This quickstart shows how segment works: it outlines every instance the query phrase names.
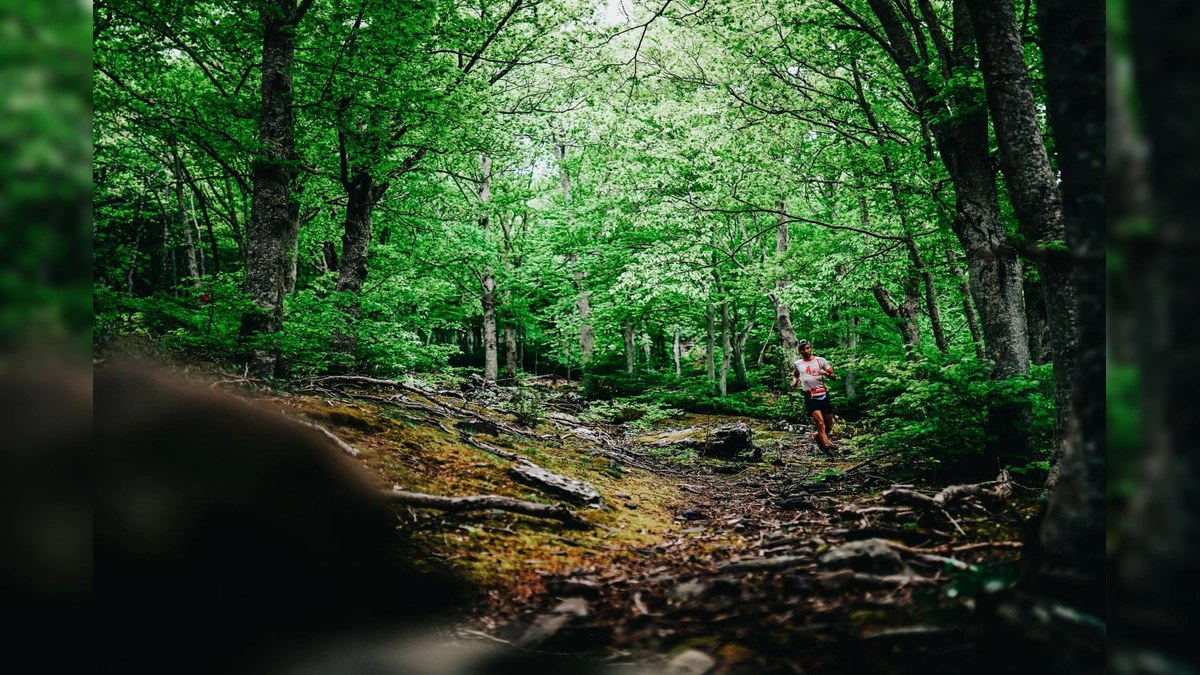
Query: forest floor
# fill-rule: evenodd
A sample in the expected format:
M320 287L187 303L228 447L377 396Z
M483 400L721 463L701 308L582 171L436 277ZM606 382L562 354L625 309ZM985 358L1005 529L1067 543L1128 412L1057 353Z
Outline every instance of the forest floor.
M579 414L587 404L570 388L546 387L544 414L532 429L516 422L504 388L441 388L426 381L385 382L353 377L321 378L280 388L215 370L190 372L192 378L321 427L357 453L357 461L387 488L443 497L492 495L541 504L563 504L588 523L586 527L494 508L450 512L398 503L399 526L420 546L430 568L451 570L470 584L471 601L444 630L452 639L503 644L515 650L571 654L612 664L656 663L693 673L953 673L985 669L972 608L983 587L1013 579L1022 550L1022 532L1036 508L1036 489L1007 480L949 493L910 465L855 454L853 429L834 430L840 450L830 457L817 449L807 426L725 416L683 415L646 425L588 422ZM751 427L757 458L722 460L703 457L704 440L714 427L741 422ZM600 498L587 503L547 493L545 487L519 480L514 467L531 465L595 488Z

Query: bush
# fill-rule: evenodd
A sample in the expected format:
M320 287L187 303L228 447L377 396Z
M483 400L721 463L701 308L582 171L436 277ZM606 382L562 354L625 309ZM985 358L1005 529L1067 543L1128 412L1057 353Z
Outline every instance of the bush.
M309 286L287 297L282 329L278 334L247 340L240 333L243 314L255 309L243 290L243 272L218 274L201 287L182 286L172 292L139 297L100 286L94 286L93 349L100 350L120 336L139 335L160 341L165 350L188 353L198 352L211 359L233 359L256 348L279 349L289 369L300 376L323 373L347 360L345 356L330 349L333 333L345 325L345 316L339 306L332 276L317 279ZM369 299L363 301L362 319L357 323L357 361L361 369L386 378L403 373L436 371L445 367L450 356L458 352L457 345L425 345L414 331L376 310Z
M502 406L514 416L517 422L530 429L535 429L538 424L546 415L544 394L531 389L518 389L509 400Z
M583 420L595 422L622 423L636 429L648 429L658 422L682 414L681 410L669 407L658 401L650 400L644 397L623 398L594 402L580 416Z
M992 381L988 375L988 364L970 356L957 359L936 354L917 361L880 360L866 356L858 363L858 371L866 432L859 437L860 446L870 452L904 451L911 458L934 462L966 460L979 457L992 439L987 436L987 410L1003 405L1028 405L1033 412L1028 430L1035 457L1004 457L1005 461L1018 467L1049 458L1054 419L1053 380L1050 366L1034 366L1029 375L1002 381Z
M233 356L241 345L240 326L242 314L250 309L250 304L241 288L244 277L241 273L223 273L208 280L202 287L182 286L171 293L161 293L146 297L140 297L98 285L93 288L94 317L93 322L93 349L100 350L119 337L142 336L162 341L162 346L170 351L187 352L202 350L211 357L219 358Z

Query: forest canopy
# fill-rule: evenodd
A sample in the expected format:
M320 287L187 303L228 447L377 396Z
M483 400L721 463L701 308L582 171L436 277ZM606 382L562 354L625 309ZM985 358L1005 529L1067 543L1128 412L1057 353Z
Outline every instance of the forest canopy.
M102 351L137 338L165 349L247 364L258 375L293 378L345 371L378 376L476 371L488 382L547 375L582 381L596 397L641 397L641 404L795 417L795 400L781 396L801 337L847 374L836 386L843 415L862 426L862 446L928 458L976 458L985 474L1001 463L1020 470L1049 467L1065 433L1074 317L1037 25L1028 14L984 23L994 3L801 2L797 3L526 0L469 3L282 0L231 2L97 2L94 6L94 346ZM1020 74L1014 92L987 86L989 72Z

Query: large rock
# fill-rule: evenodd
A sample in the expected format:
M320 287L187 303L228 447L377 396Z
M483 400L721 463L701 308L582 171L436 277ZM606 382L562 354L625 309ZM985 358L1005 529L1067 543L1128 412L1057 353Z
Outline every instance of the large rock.
M753 452L756 457L760 457L759 453L755 451L752 441L752 431L748 424L741 422L725 425L713 429L708 432L705 442L700 447L703 456L724 459L735 459L743 453Z
M825 553L820 559L821 564L830 569L847 569L859 572L881 575L912 574L910 569L896 551L880 539L867 539L865 540L848 542Z
M511 475L520 482L530 485L550 494L575 502L592 505L599 505L603 502L601 495L591 484L554 473L528 462L517 462L510 469Z

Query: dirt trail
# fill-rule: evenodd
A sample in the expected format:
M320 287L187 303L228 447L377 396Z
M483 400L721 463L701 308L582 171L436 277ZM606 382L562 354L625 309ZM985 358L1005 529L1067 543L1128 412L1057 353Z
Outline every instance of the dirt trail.
M691 648L708 656L708 673L960 672L980 665L970 612L972 597L989 580L1013 575L1024 521L1033 509L1033 490L1019 490L1002 503L970 498L944 508L896 501L886 493L899 476L913 477L907 467L880 462L857 469L865 457L827 457L817 451L805 428L774 430L765 421L749 420L764 458L756 462L717 461L645 446L636 435L611 426L576 426L577 419L524 431L495 410L451 397L343 389L269 395L263 403L289 415L319 423L361 453L359 461L386 484L442 496L493 494L528 500L547 499L506 472L516 458L594 485L604 498L601 508L573 507L597 527L580 533L550 521L494 510L460 513L401 507L400 526L427 550L433 566L453 570L474 584L476 604L446 631L456 639L499 642L520 650L578 654L611 662L658 662ZM666 421L659 429L709 428L735 419L692 416ZM913 491L929 496L945 486L916 484Z
M882 479L878 477L810 482L796 477L850 464L813 457L804 442L784 452L783 466L748 466L732 476L698 472L677 482L689 505L678 510L675 527L656 545L631 548L610 567L582 566L566 574L546 576L544 593L515 608L516 618L498 625L490 615L468 623L468 627L524 647L646 660L693 647L714 657L714 673L873 672L960 672L974 660L966 608L952 598L978 582L974 577L959 580L946 563L906 561L910 581L894 581L886 568L865 575L821 563L823 556L847 542L881 537L909 547L988 542L997 534L995 516L958 519L968 536L853 510ZM1018 551L983 547L954 557L964 565L1013 561ZM574 616L549 637L537 633L539 621L579 608L585 602L587 616ZM1006 530L1014 533L1021 515L1013 510Z

